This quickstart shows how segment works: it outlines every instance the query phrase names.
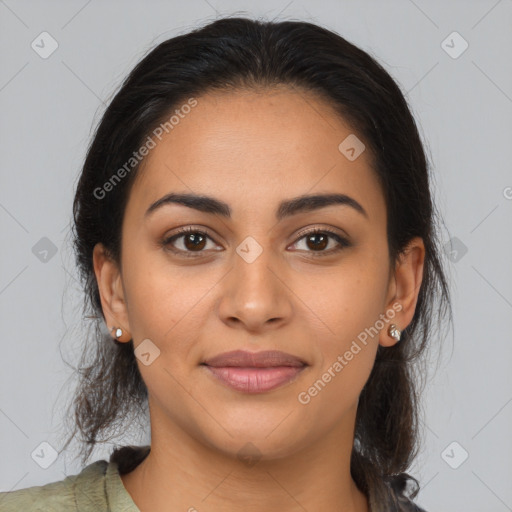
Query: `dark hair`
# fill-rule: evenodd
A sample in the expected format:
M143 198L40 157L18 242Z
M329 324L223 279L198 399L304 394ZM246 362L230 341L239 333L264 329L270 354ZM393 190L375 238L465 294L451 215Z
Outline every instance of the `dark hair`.
M174 109L189 99L211 91L265 88L283 85L302 93L312 92L329 104L349 125L366 146L372 158L372 165L384 193L388 218L388 240L390 261L393 265L413 237L422 237L426 249L423 279L413 320L402 333L401 341L388 349L379 345L374 366L359 399L351 464L352 475L357 485L368 497L373 512L387 510L383 504L394 502L397 510L407 483L416 484L409 497L414 498L419 488L417 480L404 473L418 453L419 383L425 372L419 367L437 318L439 327L447 311L452 319L449 290L441 259L441 249L436 231L439 216L432 201L428 163L416 124L399 86L375 59L336 33L308 22L290 21L275 22L237 18L223 18L188 33L166 40L147 54L130 73L104 113L89 148L79 180L73 206L74 219L73 240L77 262L86 294L85 312L94 317L95 341L87 340L79 369L80 381L73 403L75 428L69 440L79 431L82 436L83 461L87 460L100 437L126 421L130 411L139 417L147 403L147 389L137 368L133 342L118 344L102 329L104 321L92 259L93 247L101 241L115 261L120 262L121 225L129 191L140 165L136 165L114 184L112 178L157 127L172 115ZM108 181L113 184L105 198L98 198L98 190Z

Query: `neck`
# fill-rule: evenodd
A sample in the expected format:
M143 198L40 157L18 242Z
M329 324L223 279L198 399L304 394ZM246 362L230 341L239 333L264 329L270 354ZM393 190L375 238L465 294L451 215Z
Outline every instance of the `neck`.
M156 511L163 512L181 510L193 512L198 511L225 512L239 509L248 512L264 510L268 512L286 511L365 512L369 511L367 499L357 487L350 474L350 458L353 442L354 409L351 420L352 429L343 425L335 427L318 441L288 455L277 458L253 457L243 458L227 454L200 442L175 424L167 424L152 417L151 452L133 471L121 476L124 485L141 512ZM166 428L152 428L156 424Z

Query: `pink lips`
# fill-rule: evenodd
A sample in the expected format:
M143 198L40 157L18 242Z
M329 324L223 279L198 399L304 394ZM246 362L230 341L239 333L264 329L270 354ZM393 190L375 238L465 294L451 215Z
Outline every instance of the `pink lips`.
M231 352L224 353L207 360L203 364L216 377L233 389L249 393L259 393L272 390L295 378L307 365L304 361L290 354L278 351L265 351L254 353L239 350Z

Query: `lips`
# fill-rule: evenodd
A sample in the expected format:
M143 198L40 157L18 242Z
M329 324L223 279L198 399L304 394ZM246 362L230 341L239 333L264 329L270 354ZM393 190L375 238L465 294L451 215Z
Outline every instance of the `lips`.
M225 385L237 391L248 393L261 393L275 389L295 379L308 365L301 358L279 351L265 351L254 353L243 351L235 351L224 353L209 359L202 363L207 369L209 373Z
M287 353L279 351L264 351L253 353L240 350L220 354L212 358L206 360L203 364L213 367L233 367L256 368L267 368L287 366L290 367L301 367L307 365L302 359Z

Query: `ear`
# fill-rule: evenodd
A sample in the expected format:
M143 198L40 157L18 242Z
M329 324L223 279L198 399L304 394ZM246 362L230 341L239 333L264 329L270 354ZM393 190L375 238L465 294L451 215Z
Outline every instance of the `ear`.
M386 311L395 311L396 313L392 319L388 313L387 315L390 319L385 328L381 330L379 338L380 345L387 347L395 345L398 342L388 334L389 325L393 323L402 331L410 324L414 315L423 276L425 249L423 241L421 237L414 237L401 254L393 272L390 278Z
M122 277L117 265L108 254L103 244L97 243L93 250L93 263L95 275L98 285L102 308L109 332L112 327L121 328L123 334L116 339L121 342L128 342L131 338L130 329L126 304L122 282ZM111 332L111 336L115 339L115 330Z

